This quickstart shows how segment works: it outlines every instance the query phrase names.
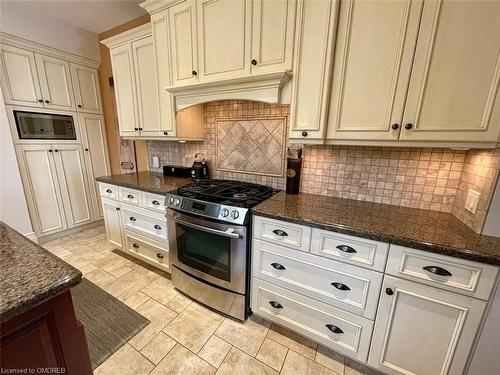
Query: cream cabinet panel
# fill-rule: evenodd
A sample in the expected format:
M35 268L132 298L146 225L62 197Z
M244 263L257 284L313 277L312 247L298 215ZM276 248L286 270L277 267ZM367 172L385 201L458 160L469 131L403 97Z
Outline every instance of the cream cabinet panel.
M425 1L423 9L422 18L404 116L404 124L411 124L412 129L402 129L401 140L427 140L480 142L485 141L495 142L498 138L500 127L500 96L499 92L500 68L500 1L458 1L444 0L442 1Z
M172 85L178 85L191 84L197 82L197 52L196 29L195 4L194 0L188 0L169 8L169 21L171 48L172 78Z
M478 328L486 303L481 301L386 275L378 308L368 364L389 374L462 374Z
M252 65L251 69L253 74L259 74L286 71L292 69L293 48L295 25L296 0L254 0L252 12L252 49L251 53Z
M97 114L102 113L102 108L99 85L98 70L75 64L70 63L71 74L75 96L76 106L76 110L79 112L93 113Z
M311 1L301 0L298 4L298 10L297 29L295 41L294 72L289 138L306 142L310 140L314 142L323 141L326 126L333 56L333 44L338 7L338 3L333 1Z
M73 89L71 81L69 62L55 58L39 54L35 54L36 64L45 108L65 110L76 110L75 106L73 93Z
M43 103L42 96L38 80L34 53L30 51L15 47L6 45L1 45L1 56L2 74L1 81L5 104L27 105L28 106L43 107Z
M120 203L104 198L102 198L102 210L104 215L104 219L106 230L108 242L120 249L122 249L123 240L122 236L122 232L120 208Z
M236 1L232 0L197 0L197 24L199 73L200 81L211 81L248 76L250 72L251 14L251 0Z
M331 95L328 120L327 139L398 140L400 132L405 100L422 7L422 1L391 1L377 0L373 1L347 0L340 3L338 27L336 36Z

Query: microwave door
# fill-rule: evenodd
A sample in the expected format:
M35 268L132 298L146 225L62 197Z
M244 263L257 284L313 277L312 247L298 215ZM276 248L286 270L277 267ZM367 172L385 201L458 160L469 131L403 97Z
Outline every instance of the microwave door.
M69 115L38 113L19 111L14 111L14 115L16 122L18 133L20 139L33 139L66 140L76 140L76 135L73 116Z

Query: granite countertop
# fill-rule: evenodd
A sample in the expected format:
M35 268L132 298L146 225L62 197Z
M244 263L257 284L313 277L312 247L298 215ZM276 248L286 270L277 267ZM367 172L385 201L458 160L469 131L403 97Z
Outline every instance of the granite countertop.
M97 181L121 186L159 194L164 194L173 190L180 186L186 185L192 181L191 178L184 178L165 176L161 173L145 171L146 172L141 172L98 177L96 179Z
M33 242L23 236L5 224L0 221L0 322L3 322L28 310L46 301L78 284L81 280L82 276L81 272Z
M477 234L450 213L419 209L383 204L302 193L295 195L288 195L284 192L281 192L252 208L253 214L329 230L337 232L437 253L474 261L500 266L500 238Z

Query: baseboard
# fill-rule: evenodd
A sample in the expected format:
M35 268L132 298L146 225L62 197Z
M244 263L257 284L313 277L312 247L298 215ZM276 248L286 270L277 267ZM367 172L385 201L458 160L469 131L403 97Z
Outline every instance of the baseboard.
M38 244L38 239L34 232L29 233L23 235L25 236L25 237Z
M38 238L39 242L37 243L41 244L60 238L80 232L104 224L104 220L102 219L97 220L97 221L70 229L44 236L41 236Z

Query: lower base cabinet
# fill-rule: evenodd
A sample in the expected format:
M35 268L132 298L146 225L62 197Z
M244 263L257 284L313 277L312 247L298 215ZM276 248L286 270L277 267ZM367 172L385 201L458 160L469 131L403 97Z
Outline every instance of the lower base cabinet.
M169 257L168 253L161 244L157 243L149 239L144 238L134 233L126 232L125 235L125 241L123 250L137 258L156 267L169 272Z
M123 248L122 232L121 225L120 205L118 202L105 198L101 198L102 207L103 213L108 242L115 246L119 249Z

